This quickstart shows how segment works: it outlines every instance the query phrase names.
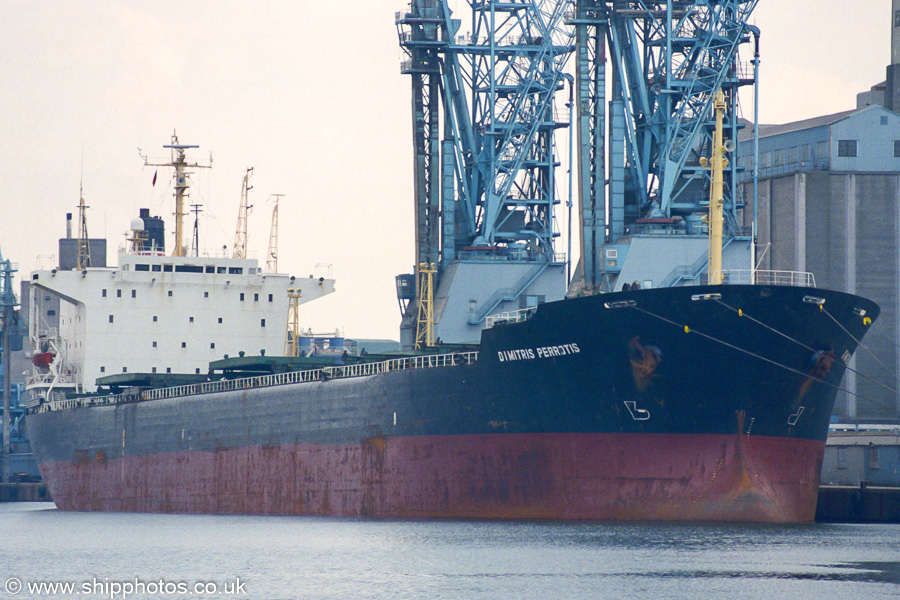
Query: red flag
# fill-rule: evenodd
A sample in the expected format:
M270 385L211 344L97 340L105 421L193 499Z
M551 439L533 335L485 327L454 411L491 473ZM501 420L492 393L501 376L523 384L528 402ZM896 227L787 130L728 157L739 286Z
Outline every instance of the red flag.
M158 171L154 173L154 176L152 182L152 186L156 187L155 186L155 183L156 185Z

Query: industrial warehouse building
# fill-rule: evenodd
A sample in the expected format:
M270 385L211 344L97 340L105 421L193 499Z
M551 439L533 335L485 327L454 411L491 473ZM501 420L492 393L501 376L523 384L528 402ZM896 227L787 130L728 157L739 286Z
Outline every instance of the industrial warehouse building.
M825 485L841 485L858 486L863 482L875 486L897 486L900 481L900 427L891 429L877 429L865 431L833 431L829 434L823 463L821 483Z
M864 105L880 98L878 87L861 96L859 109L782 125L759 125L759 178L757 188L758 268L813 272L817 286L859 294L880 304L881 315L855 355L842 383L848 392L839 392L834 414L843 421L895 420L898 416L897 374L900 370L900 353L896 342L900 328L898 302L900 278L900 115L877 105ZM747 208L744 212L745 225L751 225L754 213L752 125L741 137L740 163L746 168L740 191Z

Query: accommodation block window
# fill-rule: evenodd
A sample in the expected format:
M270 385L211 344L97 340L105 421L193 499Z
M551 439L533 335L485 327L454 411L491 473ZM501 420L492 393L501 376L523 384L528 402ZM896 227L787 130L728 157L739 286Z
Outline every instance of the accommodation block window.
M857 157L857 140L838 140L838 157Z

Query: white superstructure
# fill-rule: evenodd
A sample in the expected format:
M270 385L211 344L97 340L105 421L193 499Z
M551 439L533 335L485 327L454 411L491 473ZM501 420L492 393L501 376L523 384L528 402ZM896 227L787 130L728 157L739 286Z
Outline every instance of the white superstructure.
M288 289L300 290L300 302L308 302L334 291L334 280L314 277L297 278L284 274L265 273L254 259L180 257L120 253L118 267L41 271L31 273L32 305L40 315L41 300L47 293L60 298L58 344L65 375L83 391L94 391L97 377L121 373L206 373L210 361L237 353L279 355L283 353L288 307ZM39 320L32 323L34 340L47 338Z

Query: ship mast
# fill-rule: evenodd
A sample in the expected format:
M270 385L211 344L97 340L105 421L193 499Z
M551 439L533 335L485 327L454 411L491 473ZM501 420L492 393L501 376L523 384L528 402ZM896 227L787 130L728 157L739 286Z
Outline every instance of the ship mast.
M709 168L711 172L711 178L709 208L709 228L708 277L708 283L713 285L722 283L722 245L724 216L723 215L723 173L729 162L725 155L733 145L730 139L728 145L723 140L723 118L726 107L724 92L720 89L716 94L714 103L715 119L715 126L712 143L711 158L701 157L700 162L701 166Z
M176 201L175 212L175 241L172 256L180 257L186 255L186 248L184 242L184 218L187 214L185 210L185 201L188 197L190 183L189 178L192 173L186 170L190 168L210 168L212 165L202 165L196 162L188 163L185 150L200 147L196 145L185 145L179 144L177 134L173 133L171 144L163 147L172 150L171 160L166 163L151 163L144 155L145 166L159 166L172 167L176 170L174 175L175 183L175 197Z
M89 240L87 229L86 213L86 209L89 208L85 203L83 195L83 185L80 186L79 217L80 224L79 229L78 246L76 262L76 266L78 270L83 270L92 266L90 253Z

